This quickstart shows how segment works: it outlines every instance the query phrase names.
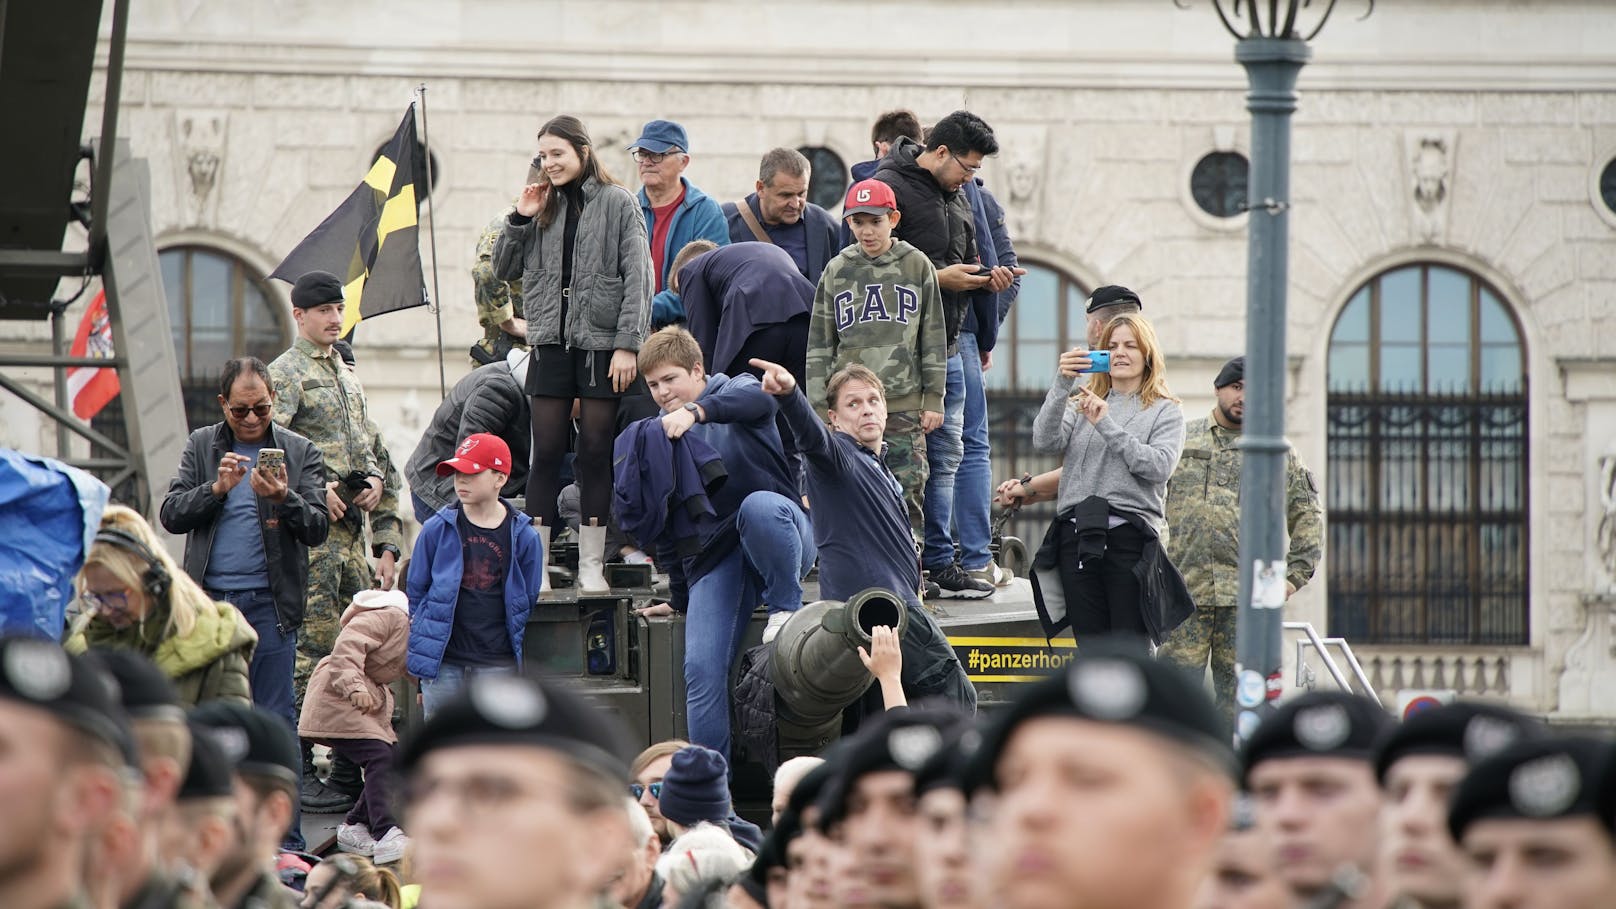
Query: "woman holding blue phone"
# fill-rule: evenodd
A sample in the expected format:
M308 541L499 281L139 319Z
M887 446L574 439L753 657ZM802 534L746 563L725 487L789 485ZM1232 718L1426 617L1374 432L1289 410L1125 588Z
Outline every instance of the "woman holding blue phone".
M1117 631L1158 642L1194 608L1164 551L1166 489L1184 445L1185 425L1180 403L1167 386L1165 361L1152 324L1139 313L1117 315L1105 325L1097 351L1075 348L1062 354L1057 375L1033 424L1033 445L1039 451L1064 453L1057 494L1057 515L1034 562L1034 589L1042 617L1051 635L1069 626L1078 641Z

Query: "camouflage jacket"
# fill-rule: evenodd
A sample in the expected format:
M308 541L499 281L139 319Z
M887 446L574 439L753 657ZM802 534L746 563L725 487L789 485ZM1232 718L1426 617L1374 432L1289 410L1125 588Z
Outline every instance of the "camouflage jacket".
M1182 574L1196 604L1207 607L1234 606L1239 601L1238 540L1242 454L1236 446L1241 433L1223 428L1211 416L1187 422L1183 453L1168 485L1166 514L1171 533L1168 545L1170 557ZM1286 456L1286 512L1289 537L1286 580L1300 590L1312 577L1321 554L1322 514L1315 480L1292 448Z
M488 357L487 363L503 358L504 352L512 347L527 348L525 338L512 335L499 327L507 320L523 317L522 286L520 279L507 282L495 276L493 266L493 250L512 207L508 207L485 227L478 239L472 271L477 318L484 331L484 338L476 344Z
M848 246L826 266L817 288L810 320L806 365L808 401L817 410L825 409L827 379L838 369L856 362L873 370L883 383L889 413L920 411L942 412L947 370L947 348L941 298L933 265L921 251L900 239L885 253L872 259L856 244Z
M372 445L373 453L382 469L384 487L382 496L374 510L369 514L371 533L372 555L380 559L383 545L391 545L399 550L398 557L402 561L405 546L403 525L399 510L399 491L402 487L402 480L393 463L386 446L379 432L374 435Z
M380 477L385 476L372 447L378 431L369 418L364 391L352 368L345 365L333 350L320 351L317 346L301 337L268 366L274 393L273 421L309 439L319 450L325 462L326 480L339 480L354 472ZM339 483L338 491L345 502L352 502L352 493Z

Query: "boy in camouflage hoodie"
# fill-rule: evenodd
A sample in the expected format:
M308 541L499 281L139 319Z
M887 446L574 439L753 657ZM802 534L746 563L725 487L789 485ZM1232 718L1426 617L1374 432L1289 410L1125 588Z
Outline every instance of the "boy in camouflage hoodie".
M817 287L808 336L806 393L811 404L827 409L826 384L829 376L849 363L859 363L874 371L884 384L888 409L885 462L901 484L912 527L917 534L924 533L923 499L928 470L925 435L941 425L947 367L944 316L934 268L927 256L909 243L891 237L900 217L893 192L887 184L872 179L858 182L849 189L843 212L855 241L827 265Z

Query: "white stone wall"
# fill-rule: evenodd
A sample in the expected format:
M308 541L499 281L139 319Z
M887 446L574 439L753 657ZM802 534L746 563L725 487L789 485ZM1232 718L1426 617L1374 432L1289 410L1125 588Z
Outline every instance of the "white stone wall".
M120 129L153 164L154 226L166 242L213 242L265 273L352 189L424 79L432 148L442 169L433 202L448 382L470 368L463 351L476 336L469 272L476 233L516 192L541 121L563 111L584 118L613 173L633 181L625 145L649 117L678 118L693 136L692 181L723 202L750 191L759 154L773 145L826 145L852 163L867 157L868 124L880 110L909 105L926 121L967 106L993 123L1005 150L983 173L1009 210L1019 249L1092 283L1125 283L1139 290L1177 364L1173 382L1194 412L1206 407L1216 365L1244 347L1245 218L1221 222L1201 214L1187 193L1190 167L1210 150L1249 150L1243 76L1209 7L1180 11L1164 0L1082 3L849 2L407 0L400 2L204 4L147 2L134 9ZM1386 267L1423 258L1463 266L1489 280L1518 312L1528 345L1531 404L1532 643L1542 668L1514 687L1528 706L1553 709L1567 650L1588 627L1584 597L1596 588L1597 455L1616 446L1611 375L1616 372L1616 218L1593 198L1597 172L1616 152L1616 79L1601 37L1616 33L1616 9L1602 2L1430 2L1381 5L1367 21L1346 1L1314 46L1316 61L1303 72L1294 138L1288 432L1315 471L1325 469L1324 356L1333 319L1354 288ZM433 314L420 308L364 323L358 333L362 375L401 462L438 399ZM1445 200L1428 212L1416 203L1412 151L1427 136L1446 147ZM187 163L195 152L218 155L217 179L205 197L195 194ZM1291 611L1324 627L1325 566ZM27 446L29 419L0 394L6 441ZM85 134L97 133L103 79L97 74ZM7 346L39 343L40 329L23 327ZM1568 396L1567 368L1584 378Z

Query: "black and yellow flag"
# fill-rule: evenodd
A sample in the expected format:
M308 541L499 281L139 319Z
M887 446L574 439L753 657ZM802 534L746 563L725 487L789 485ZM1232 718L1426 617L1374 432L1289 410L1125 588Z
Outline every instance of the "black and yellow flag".
M416 136L415 111L412 103L392 139L382 149L361 185L281 262L270 276L295 284L300 276L316 269L330 272L344 280L346 305L343 327L344 334L362 319L427 303L418 239L416 179L421 153Z

